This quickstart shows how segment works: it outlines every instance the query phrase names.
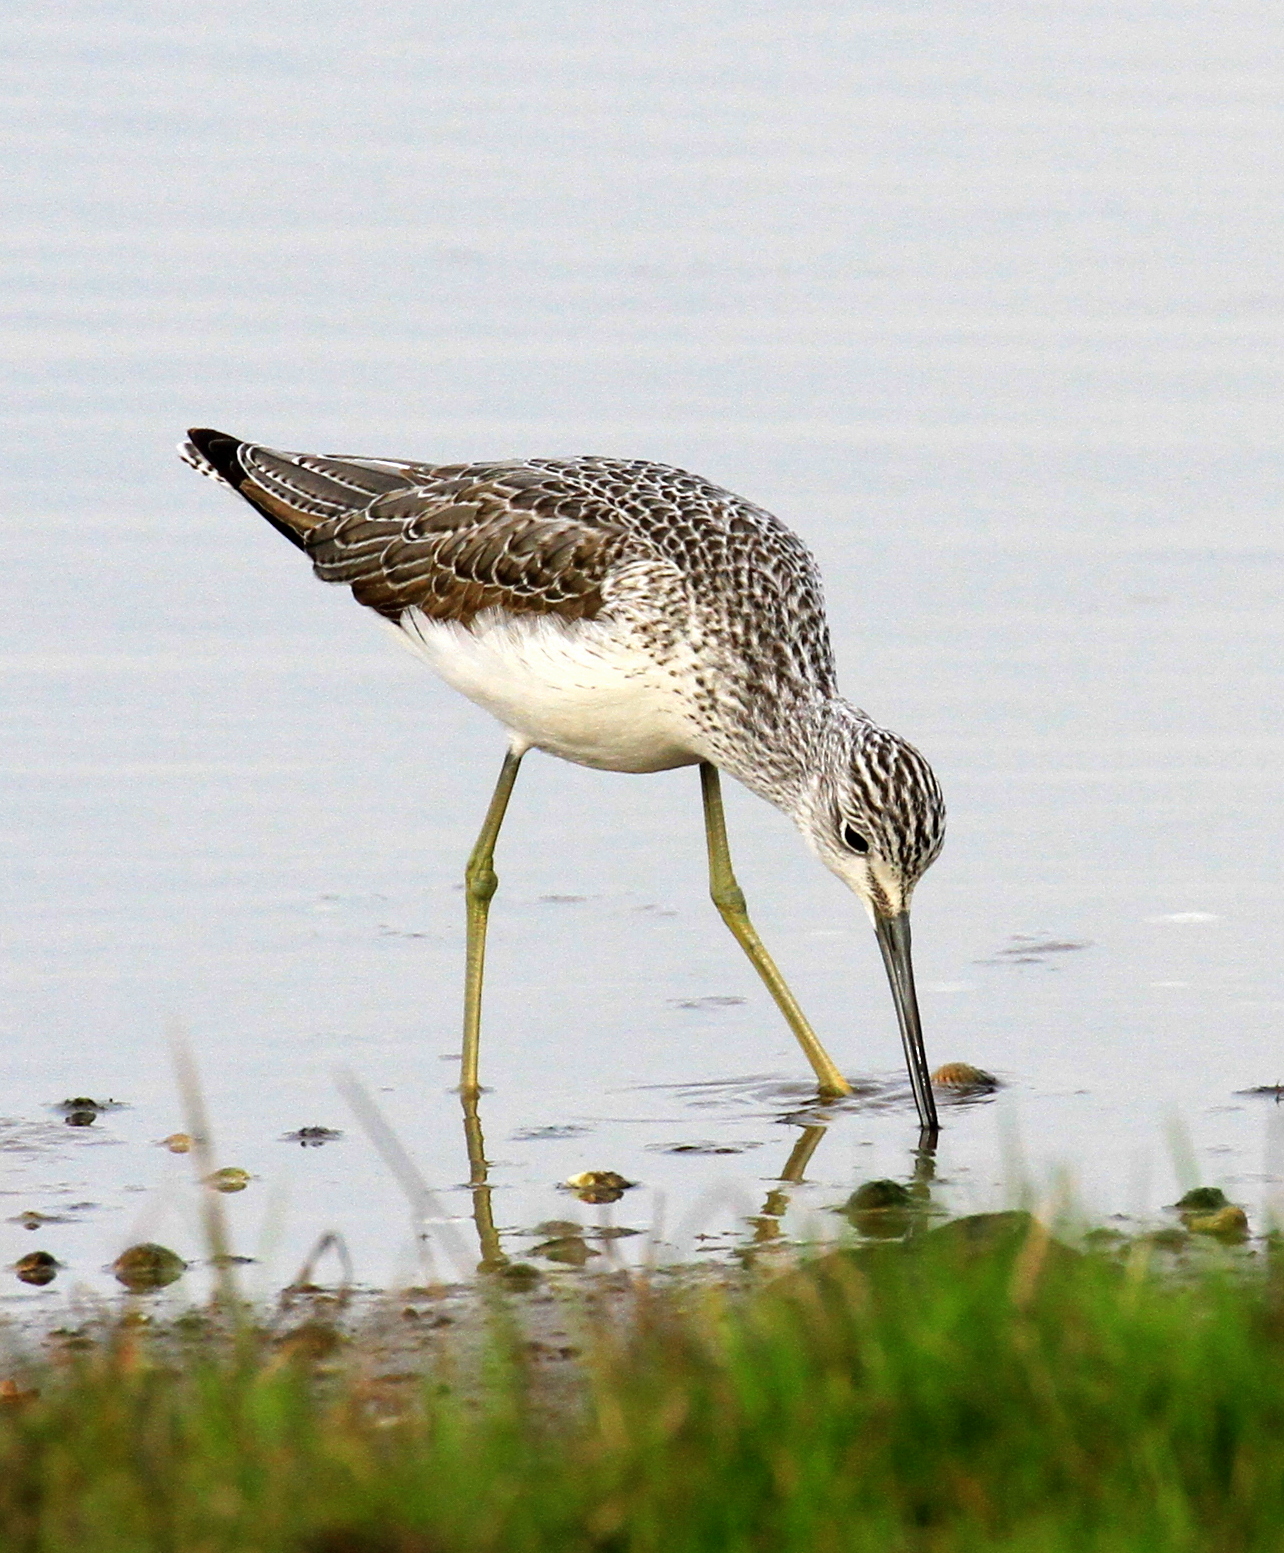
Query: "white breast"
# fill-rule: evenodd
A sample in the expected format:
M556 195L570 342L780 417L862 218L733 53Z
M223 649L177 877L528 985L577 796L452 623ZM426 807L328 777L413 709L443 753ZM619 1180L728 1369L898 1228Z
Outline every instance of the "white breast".
M625 772L651 772L695 763L703 757L693 745L698 735L685 715L678 670L659 667L610 621L564 621L560 617L483 612L467 627L455 622L438 622L415 607L403 613L396 634L455 688L494 715L525 744L589 767Z

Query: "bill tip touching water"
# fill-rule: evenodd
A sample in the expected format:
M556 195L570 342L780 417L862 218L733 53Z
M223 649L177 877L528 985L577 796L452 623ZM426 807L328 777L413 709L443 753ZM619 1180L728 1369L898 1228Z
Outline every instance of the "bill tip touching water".
M914 887L942 848L945 816L940 787L922 754L839 695L817 567L803 543L771 513L686 471L639 460L587 457L444 464L286 453L198 427L180 451L191 467L231 487L309 558L322 580L346 584L454 687L494 715L508 730L509 748L466 874L468 926L461 1089L477 1093L481 997L489 904L495 892L494 848L522 758L532 747L597 770L643 773L696 764L700 772L712 899L796 1035L825 1095L849 1095L851 1087L822 1045L754 930L731 865L718 774L725 771L792 818L812 851L861 898L874 925L890 984L920 1127L935 1134L938 1122L914 984L909 913Z

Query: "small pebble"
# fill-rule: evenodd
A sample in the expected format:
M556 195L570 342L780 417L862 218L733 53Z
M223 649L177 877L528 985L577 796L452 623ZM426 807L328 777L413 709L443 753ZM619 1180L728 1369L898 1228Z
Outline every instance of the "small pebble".
M112 1265L112 1270L118 1281L133 1292L158 1289L172 1283L183 1274L188 1264L172 1250L156 1243L140 1243L124 1250Z
M612 1171L586 1171L568 1178L564 1184L566 1188L574 1191L581 1201L588 1203L608 1203L620 1200L624 1192L637 1184Z
M250 1173L239 1167L224 1167L215 1171L205 1179L214 1190L224 1193L232 1193L242 1191L249 1185L251 1178Z
M962 1062L951 1062L941 1066L930 1075L933 1084L962 1093L982 1093L991 1092L1001 1087L999 1079L986 1071Z
M43 1286L53 1281L56 1276L60 1265L52 1255L45 1251L34 1251L23 1256L14 1264L15 1272L19 1280L34 1286Z

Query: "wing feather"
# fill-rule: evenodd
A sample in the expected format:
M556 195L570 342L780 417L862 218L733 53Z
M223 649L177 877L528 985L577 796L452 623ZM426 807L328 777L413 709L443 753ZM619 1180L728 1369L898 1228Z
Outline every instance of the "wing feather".
M467 622L482 610L497 608L513 613L554 613L571 619L594 616L601 608L607 571L628 536L606 496L593 497L554 467L507 463L441 466L285 453L206 430L190 432L189 460L232 486L309 555L319 578L348 585L358 600L394 621L413 607L434 619Z

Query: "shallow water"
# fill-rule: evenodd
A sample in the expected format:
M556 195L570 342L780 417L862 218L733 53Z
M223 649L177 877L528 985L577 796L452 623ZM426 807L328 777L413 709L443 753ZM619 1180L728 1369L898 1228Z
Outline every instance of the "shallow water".
M734 1244L819 1229L861 1179L914 1172L916 1134L888 992L869 925L778 816L739 790L727 792L733 852L758 926L837 1060L873 1094L814 1113L800 1054L706 899L695 773L614 778L531 757L501 842L482 1056L489 1205L476 1195L454 1077L463 935L459 878L503 751L498 729L436 682L243 506L177 464L170 449L190 421L296 447L444 459L585 451L652 457L694 468L782 514L820 557L846 690L933 759L951 808L949 844L915 900L916 951L929 1054L1000 1073L997 1098L946 1110L932 1192L953 1210L1001 1206L1021 1177L1096 1214L1155 1214L1188 1176L1224 1185L1261 1227L1280 1176L1278 1109L1239 1090L1280 1080L1284 589L1277 412L1281 370L1279 21L1266 6L889 4L841 17L822 7L446 7L324 5L228 6L192 25L158 4L12 4L7 14L4 386L6 608L0 621L1 908L0 1263L40 1245L67 1265L47 1292L7 1285L11 1311L113 1285L103 1269L131 1239L203 1254L191 1163L154 1145L184 1124L166 1040L180 1030L198 1059L221 1161L253 1172L250 1188L224 1200L249 1285L268 1292L292 1276L321 1232L340 1232L363 1282L461 1273L480 1256L474 1210L509 1255L527 1256L556 1219L645 1231L593 1246L619 1258L723 1255ZM358 1077L440 1198L441 1219L418 1241L404 1195L335 1087L338 1068ZM587 1208L556 1184L587 1167L639 1182L615 1205ZM76 1094L124 1102L80 1129L53 1108ZM312 1124L345 1134L314 1149L281 1138ZM66 1220L31 1232L9 1218L28 1209Z

